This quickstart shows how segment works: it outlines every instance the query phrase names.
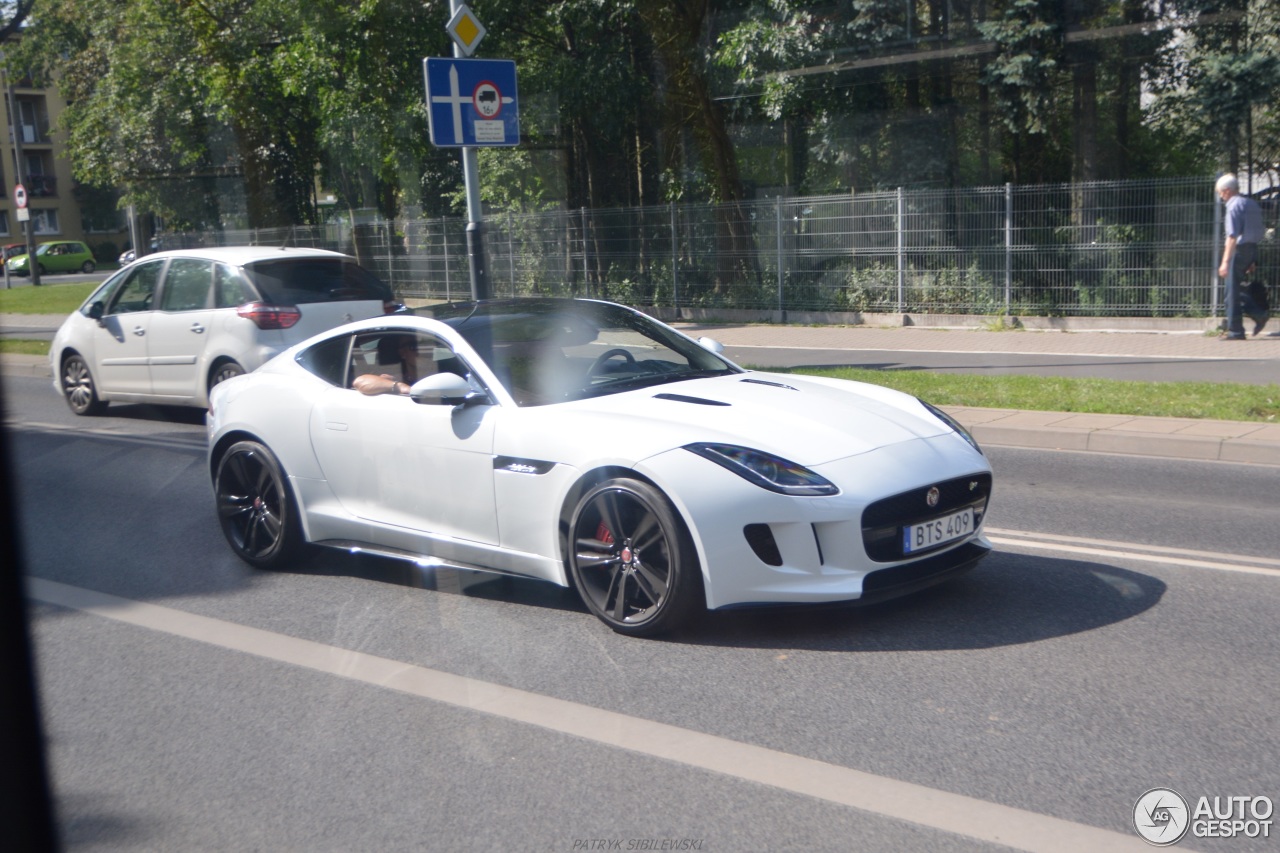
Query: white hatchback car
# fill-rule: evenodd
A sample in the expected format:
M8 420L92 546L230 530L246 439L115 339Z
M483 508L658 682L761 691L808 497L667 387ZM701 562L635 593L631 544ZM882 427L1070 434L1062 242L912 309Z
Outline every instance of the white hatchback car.
M55 387L76 414L99 414L110 401L207 406L209 388L226 379L255 369L286 348L340 324L401 310L388 287L349 256L318 249L274 248L256 246L167 251L144 257L111 276L61 325L49 352Z

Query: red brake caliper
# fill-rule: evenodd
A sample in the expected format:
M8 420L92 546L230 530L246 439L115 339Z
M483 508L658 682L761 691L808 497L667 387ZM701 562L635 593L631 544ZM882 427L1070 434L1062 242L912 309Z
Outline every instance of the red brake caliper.
M606 545L610 545L614 543L614 538L609 530L602 521L598 525L596 535L597 540Z

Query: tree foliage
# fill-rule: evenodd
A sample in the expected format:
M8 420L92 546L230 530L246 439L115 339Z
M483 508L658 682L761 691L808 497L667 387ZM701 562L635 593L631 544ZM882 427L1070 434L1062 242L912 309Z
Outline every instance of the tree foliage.
M512 58L519 68L522 146L485 152L481 191L487 204L508 210L649 205L677 199L731 203L760 192L799 193L880 188L1123 178L1249 166L1254 173L1280 167L1280 0L1177 0L1177 7L1140 0L683 0L474 0L471 6L489 30L479 56ZM119 189L127 201L160 213L176 225L306 223L319 219L316 189L332 192L351 221L367 212L439 215L462 209L457 153L428 145L421 59L450 54L445 0L41 0L6 56L11 69L58 81L70 103L62 121L78 182ZM729 215L720 226L725 258L741 251L745 230Z

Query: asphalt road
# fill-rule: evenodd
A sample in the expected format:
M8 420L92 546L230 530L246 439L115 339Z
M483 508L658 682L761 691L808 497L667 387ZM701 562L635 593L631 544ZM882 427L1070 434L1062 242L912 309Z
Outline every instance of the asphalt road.
M1276 612L1280 609L1280 509L1274 500L1274 468L990 448L998 482L988 524L1000 550L966 578L907 600L867 609L788 609L717 613L674 640L636 641L610 633L562 590L542 584L416 569L372 558L325 553L288 572L256 573L232 557L218 532L205 473L200 413L115 405L104 418L74 420L43 379L3 377L22 535L34 597L34 630L60 823L67 848L98 850L544 850L629 849L909 851L1148 849L1131 827L1133 804L1149 788L1168 785L1188 797L1280 797ZM1179 850L1275 851L1274 839L1185 839Z

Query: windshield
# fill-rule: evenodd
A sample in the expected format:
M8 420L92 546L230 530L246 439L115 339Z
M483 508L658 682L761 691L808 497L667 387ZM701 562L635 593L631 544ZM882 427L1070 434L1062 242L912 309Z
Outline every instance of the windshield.
M521 406L538 406L697 378L741 372L738 368L692 341L644 315L625 307L597 302L553 299L526 299L488 303L438 306L417 311L453 325L488 363L513 397Z

